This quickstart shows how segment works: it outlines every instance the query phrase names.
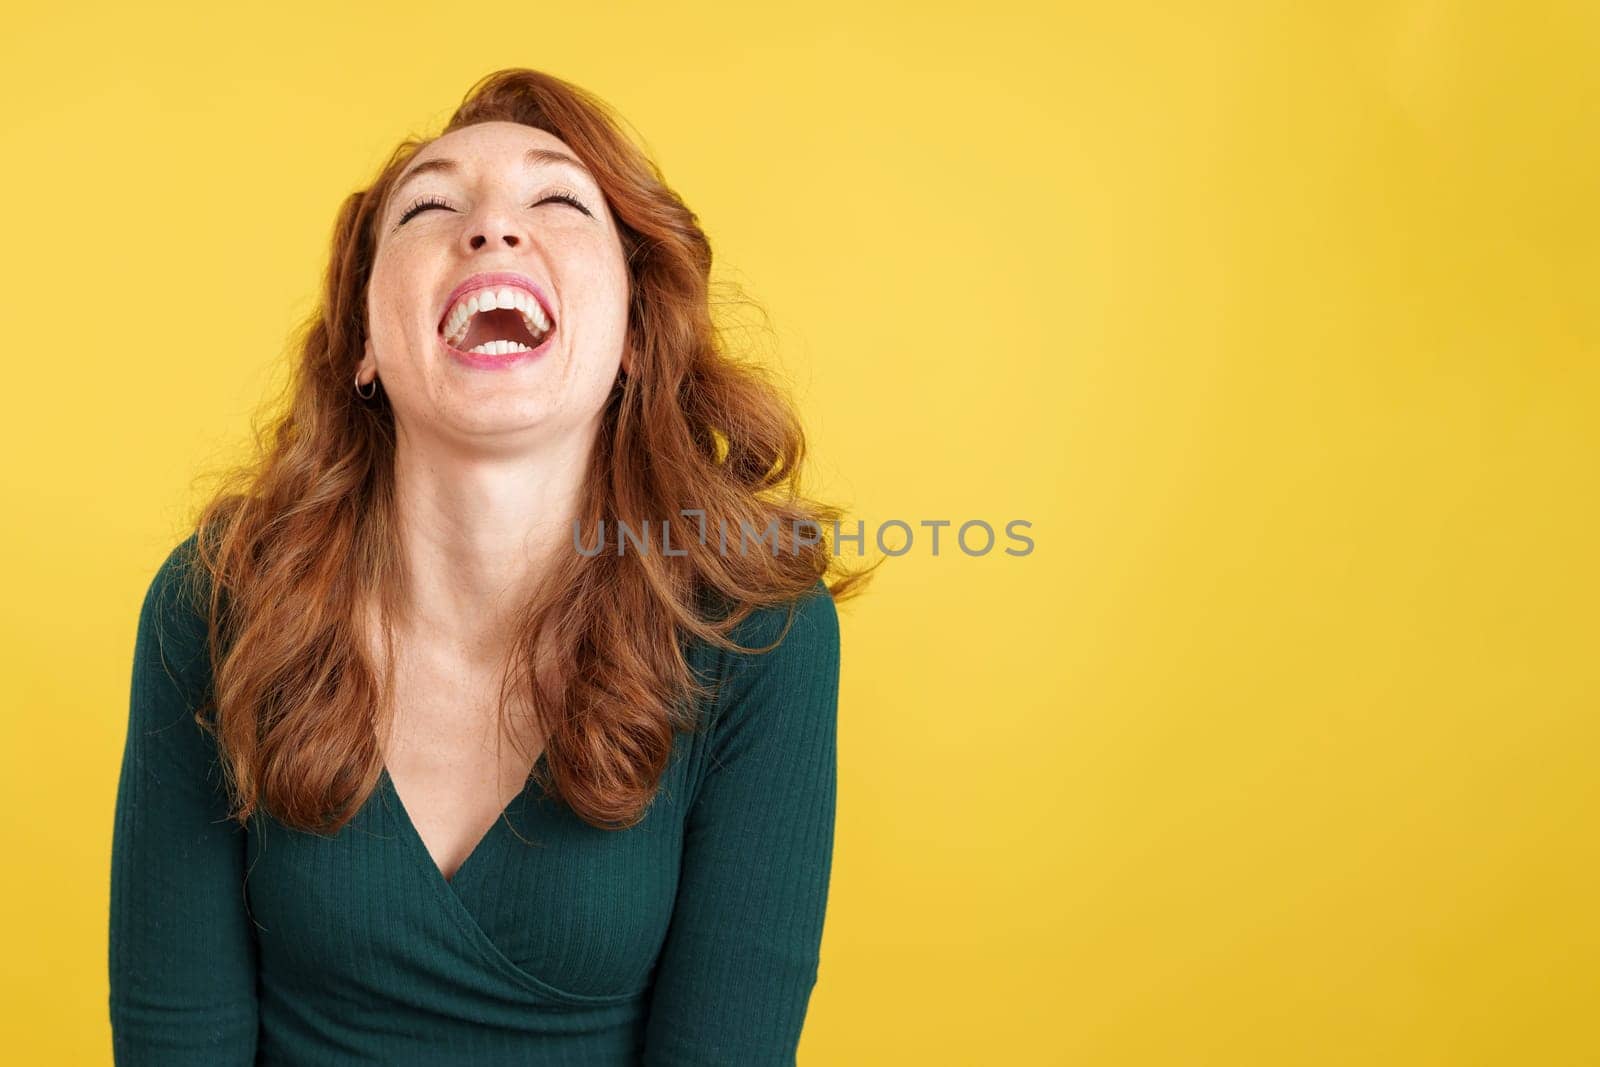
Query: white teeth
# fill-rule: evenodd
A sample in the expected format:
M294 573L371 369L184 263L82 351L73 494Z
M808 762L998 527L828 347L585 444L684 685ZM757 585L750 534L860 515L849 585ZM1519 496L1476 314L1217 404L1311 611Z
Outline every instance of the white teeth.
M497 341L483 342L466 351L474 353L492 355L502 355L520 351L532 351L530 347L520 342L512 341Z
M539 302L528 292L516 287L501 287L493 289L481 289L468 294L453 307L447 319L444 332L446 341L456 346L464 339L473 316L481 311L503 308L519 310L530 333L537 340L552 327Z

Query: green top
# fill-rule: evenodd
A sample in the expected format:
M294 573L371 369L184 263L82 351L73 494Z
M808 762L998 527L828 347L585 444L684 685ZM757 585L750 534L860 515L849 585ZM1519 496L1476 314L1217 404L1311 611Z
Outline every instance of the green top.
M831 865L835 804L839 631L835 606L822 583L799 601L784 643L768 654L731 654L696 640L688 650L700 678L718 680L708 732L680 732L660 790L640 824L611 832L585 824L531 779L449 881L434 863L386 774L356 816L332 837L296 831L265 815L244 828L229 819L215 741L192 716L211 681L203 617L177 592L196 545L194 533L170 552L145 594L135 642L129 725L115 808L109 939L110 1006L115 1062L120 1066L385 1064L732 1065L792 1064L817 971ZM789 617L781 606L753 613L733 635L743 647L766 647Z

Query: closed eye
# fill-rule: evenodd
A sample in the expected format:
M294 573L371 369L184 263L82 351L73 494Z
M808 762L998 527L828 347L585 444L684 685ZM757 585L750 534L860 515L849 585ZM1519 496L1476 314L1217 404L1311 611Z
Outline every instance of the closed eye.
M551 201L563 201L592 217L592 213L574 194L563 191L559 191L550 194L537 202L534 206Z
M448 204L438 198L429 196L417 201L402 214L396 225L403 225L412 217L432 207L448 208Z
M404 212L396 224L397 227L404 224L413 217L427 210L434 208L450 209L450 204L434 196L426 196L415 203ZM593 214L576 195L565 191L556 191L535 202L532 206L537 206L554 201L567 203L592 218Z

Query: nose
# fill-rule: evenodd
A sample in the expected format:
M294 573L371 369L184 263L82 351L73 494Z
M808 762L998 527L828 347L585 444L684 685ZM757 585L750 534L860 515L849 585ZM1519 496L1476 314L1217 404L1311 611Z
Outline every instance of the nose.
M469 242L470 247L475 251L480 249L492 239L485 234L479 233L470 237ZM517 247L520 238L513 232L507 231L500 234L502 241L509 247Z
M464 219L462 231L470 251L477 252L492 244L518 249L530 236L526 228L526 222L509 197L486 197L470 217Z

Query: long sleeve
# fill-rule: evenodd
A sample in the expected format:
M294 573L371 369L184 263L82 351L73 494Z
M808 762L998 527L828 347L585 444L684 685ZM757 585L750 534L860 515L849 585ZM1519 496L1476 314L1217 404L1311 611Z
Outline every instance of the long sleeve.
M793 623L781 645L766 654L727 654L714 706L707 764L687 820L678 893L653 988L643 1056L645 1067L792 1066L818 968L833 849L837 768L836 747L840 632L834 602L821 581L796 605ZM781 634L787 608L754 612L733 636L745 647L766 647Z
M257 1042L256 945L244 902L245 832L229 818L215 742L193 718L211 680L203 620L188 599L183 580L193 562L194 534L171 552L150 584L141 609L134 648L129 721L115 807L109 921L110 1014L117 1067L252 1065Z

